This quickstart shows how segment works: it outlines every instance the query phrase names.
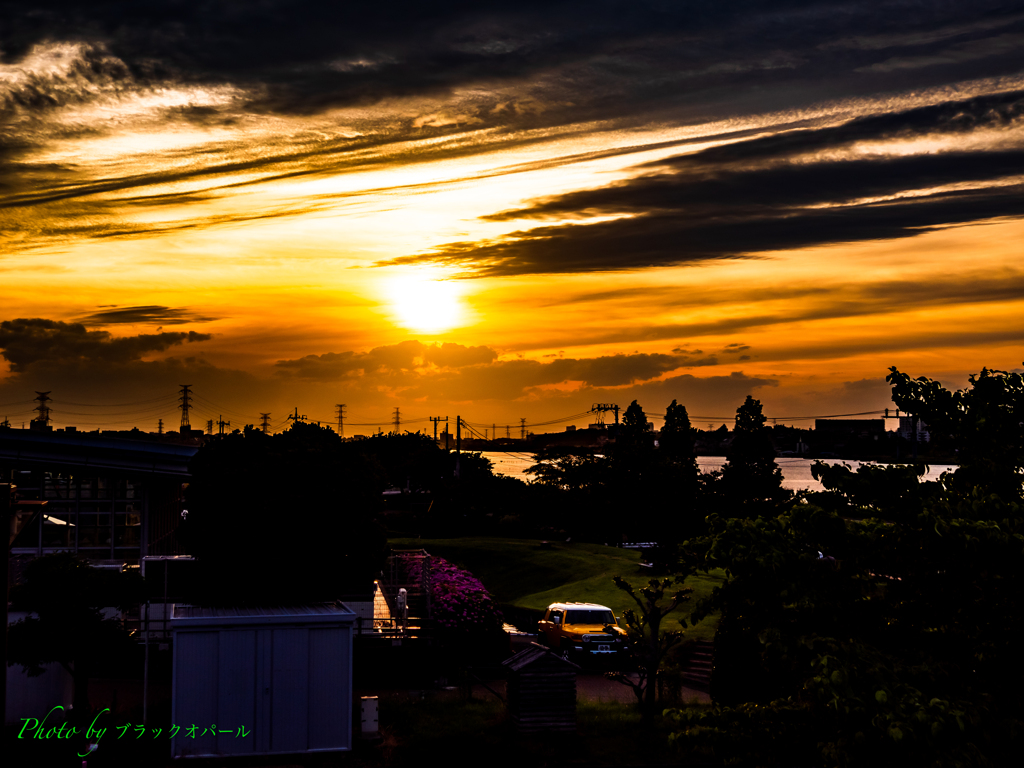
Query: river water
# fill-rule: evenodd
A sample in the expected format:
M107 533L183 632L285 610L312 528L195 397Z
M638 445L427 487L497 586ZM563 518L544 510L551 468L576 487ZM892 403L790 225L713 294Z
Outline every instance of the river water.
M784 487L793 490L823 490L822 485L811 476L811 466L815 460L792 457L780 457L775 460L782 471ZM524 474L524 470L536 463L531 454L518 452L483 452L482 455L492 461L495 473L519 478L529 482L531 475ZM697 461L700 471L709 472L721 468L726 461L725 457L715 456L698 456ZM955 469L955 465L928 465L928 473L924 476L923 480L937 480L943 472ZM871 463L839 459L829 459L827 464L846 463L855 469L863 463Z

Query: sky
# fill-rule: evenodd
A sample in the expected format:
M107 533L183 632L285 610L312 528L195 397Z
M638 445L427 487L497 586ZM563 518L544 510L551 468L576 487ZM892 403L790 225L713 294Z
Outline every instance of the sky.
M49 391L55 427L177 429L179 385L191 384L193 428L212 420L284 428L289 412L334 424L344 403L347 435L387 429L398 407L402 430L433 429L428 417L463 417L478 432L526 424L537 433L589 423L592 403L641 404L656 426L672 399L686 406L697 427L727 423L748 394L777 422L810 427L811 418L892 408L885 376L891 366L959 388L983 367L1020 371L1024 351L1024 2L837 2L832 0L711 2L320 3L297 0L0 3L0 415L17 427L33 417L35 391Z

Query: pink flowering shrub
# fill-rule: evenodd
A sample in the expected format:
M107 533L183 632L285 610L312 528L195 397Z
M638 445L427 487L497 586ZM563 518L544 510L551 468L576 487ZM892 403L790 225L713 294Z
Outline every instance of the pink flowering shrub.
M492 598L482 583L469 572L439 557L431 557L428 575L432 616L438 629L446 633L469 634L486 634L500 632L503 626L503 619ZM412 572L420 572L420 568L413 568Z

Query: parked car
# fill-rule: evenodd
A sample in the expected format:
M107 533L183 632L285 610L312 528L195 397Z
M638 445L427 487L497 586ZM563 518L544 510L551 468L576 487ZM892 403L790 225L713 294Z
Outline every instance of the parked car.
M599 604L579 602L561 602L549 605L542 620L538 622L538 634L544 644L571 660L592 659L610 659L617 660L625 657L629 648L625 631L617 625L616 617L611 609Z

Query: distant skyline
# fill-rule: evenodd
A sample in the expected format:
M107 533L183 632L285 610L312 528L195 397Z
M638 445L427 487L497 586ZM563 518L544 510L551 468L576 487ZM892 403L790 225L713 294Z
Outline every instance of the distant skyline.
M694 415L729 417L750 393L771 417L820 416L892 408L884 378L890 366L958 388L983 367L1021 371L1024 342L1024 3L692 2L353 4L278 1L248 4L199 2L4 3L0 5L0 410L16 426L30 419L34 391L50 390L56 426L177 428L177 387L188 382L197 396L194 426L222 416L238 428L268 412L277 426L296 408L312 420L335 423L335 404L345 403L349 423L388 424L398 406L409 429L432 429L428 415L518 427L582 413L594 402L639 403L655 417L675 398Z

